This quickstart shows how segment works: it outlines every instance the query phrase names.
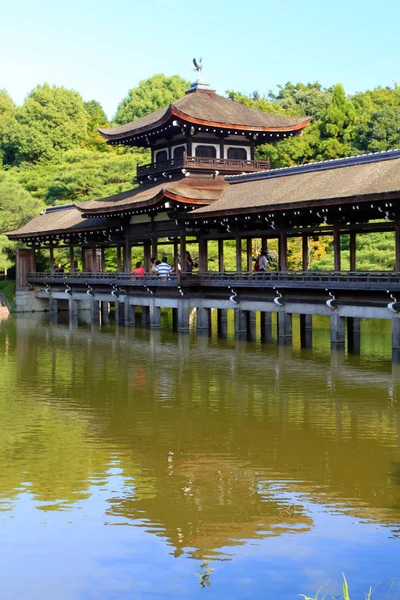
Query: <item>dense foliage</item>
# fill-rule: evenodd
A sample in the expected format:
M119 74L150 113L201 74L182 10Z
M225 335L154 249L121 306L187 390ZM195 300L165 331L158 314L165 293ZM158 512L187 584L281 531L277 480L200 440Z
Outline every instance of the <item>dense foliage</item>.
M110 148L96 131L98 127L110 125L98 100L84 102L78 92L46 84L38 86L28 94L22 106L16 106L5 90L0 91L0 270L9 264L13 247L1 233L13 227L17 227L39 212L41 206L108 196L131 188L137 165L149 161L148 150L126 148ZM278 85L278 92L263 97L256 91L250 97L234 91L226 92L231 99L263 111L296 117L311 116L312 122L300 137L288 138L274 145L264 144L257 149L258 158L270 157L273 168L400 147L400 87L396 84L392 87L378 88L348 96L340 83L327 89L316 83ZM183 96L190 83L178 76L167 77L159 74L139 83L138 87L131 89L118 107L112 124L122 124L141 117ZM389 268L393 261L393 241L390 235L376 234L376 239L358 240L358 264L366 268ZM315 265L328 268L331 262L330 241L326 239L313 242L312 254ZM289 248L289 265L296 268L300 259L299 249L294 241ZM343 241L344 267L346 263L346 240ZM369 246L374 242L374 252Z

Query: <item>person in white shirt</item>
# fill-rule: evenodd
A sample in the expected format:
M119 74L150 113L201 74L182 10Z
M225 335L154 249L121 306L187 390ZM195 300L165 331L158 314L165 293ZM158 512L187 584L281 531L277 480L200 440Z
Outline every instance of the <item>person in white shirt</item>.
M160 278L167 279L170 275L172 271L172 267L167 263L167 257L163 257L161 263L157 265L156 269L158 274Z

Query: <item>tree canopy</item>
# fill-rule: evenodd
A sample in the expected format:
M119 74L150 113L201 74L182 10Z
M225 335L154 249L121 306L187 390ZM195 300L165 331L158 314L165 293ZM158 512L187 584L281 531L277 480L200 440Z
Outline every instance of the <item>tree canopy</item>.
M114 124L121 125L144 116L184 96L185 92L190 86L190 82L177 75L169 77L162 74L156 74L148 79L140 81L139 86L129 90L127 97L122 100L118 107L114 120Z

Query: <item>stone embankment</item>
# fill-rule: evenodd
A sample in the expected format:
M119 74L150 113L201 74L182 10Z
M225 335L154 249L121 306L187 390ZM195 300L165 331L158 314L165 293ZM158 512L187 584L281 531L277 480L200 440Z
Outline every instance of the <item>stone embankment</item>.
M6 318L9 316L10 312L10 308L7 300L4 294L0 293L0 319Z

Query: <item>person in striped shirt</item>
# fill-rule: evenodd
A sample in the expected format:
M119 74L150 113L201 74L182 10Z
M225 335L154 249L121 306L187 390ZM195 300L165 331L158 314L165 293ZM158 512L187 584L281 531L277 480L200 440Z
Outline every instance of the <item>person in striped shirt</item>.
M161 263L157 265L156 269L158 274L160 278L165 279L169 278L169 277L172 272L172 267L168 264L167 259L168 261L167 257L163 256L162 259Z

